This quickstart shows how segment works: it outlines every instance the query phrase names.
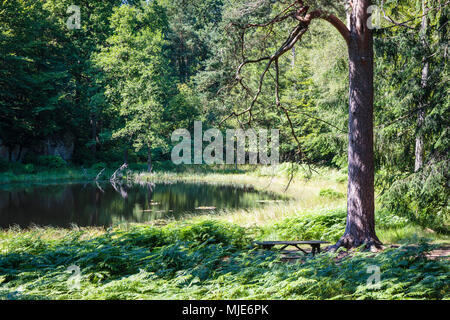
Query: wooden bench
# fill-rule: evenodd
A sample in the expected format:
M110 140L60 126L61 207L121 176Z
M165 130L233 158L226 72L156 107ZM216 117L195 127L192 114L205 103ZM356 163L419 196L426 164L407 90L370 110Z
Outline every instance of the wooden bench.
M265 249L271 249L275 246L277 245L281 245L283 246L279 249L280 251L284 249L289 246L292 246L303 252L305 254L307 254L307 252L301 248L300 249L300 245L310 245L312 248L311 252L313 256L317 253L320 253L320 246L321 244L330 243L326 241L322 241L313 240L309 241L257 241L253 243Z

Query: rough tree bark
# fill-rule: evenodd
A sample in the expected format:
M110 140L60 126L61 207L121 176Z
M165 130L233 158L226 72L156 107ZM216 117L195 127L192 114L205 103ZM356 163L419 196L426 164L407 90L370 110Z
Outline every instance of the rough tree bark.
M355 0L352 4L352 9L349 19L350 32L348 45L349 65L349 113L348 178L347 213L346 228L344 234L334 247L342 246L348 248L364 245L368 247L380 247L381 243L375 233L374 204L374 162L373 139L373 98L374 94L373 83L373 35L367 24L369 17L367 9L371 4L371 0Z
M414 172L415 172L419 171L421 167L422 168L424 160L424 143L422 133L418 132L416 136L415 145L415 159ZM424 111L421 106L418 112L417 125L417 129L420 130L424 122L425 116L425 111Z

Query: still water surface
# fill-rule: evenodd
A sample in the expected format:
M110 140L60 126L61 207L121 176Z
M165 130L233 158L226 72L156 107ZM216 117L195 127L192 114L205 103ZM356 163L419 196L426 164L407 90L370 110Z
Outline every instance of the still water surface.
M126 222L145 222L160 219L179 219L188 214L208 213L213 214L223 209L250 208L263 205L273 200L280 201L280 197L274 194L263 192L258 192L251 187L234 185L225 185L190 183L161 183L144 185L114 186L108 183L80 183L41 185L32 185L24 187L0 187L0 228L7 228L14 225L18 225L25 228L33 225L44 226L69 227L73 224L80 226L109 226Z

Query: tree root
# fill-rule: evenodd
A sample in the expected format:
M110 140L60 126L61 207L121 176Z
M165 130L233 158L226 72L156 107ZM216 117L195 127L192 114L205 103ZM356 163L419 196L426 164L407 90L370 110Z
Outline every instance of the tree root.
M341 247L342 247L348 250L350 249L362 247L364 251L365 250L373 252L377 252L383 249L383 246L380 240L375 236L368 237L364 238L357 238L350 234L344 234L335 245L329 246L325 250L334 252Z

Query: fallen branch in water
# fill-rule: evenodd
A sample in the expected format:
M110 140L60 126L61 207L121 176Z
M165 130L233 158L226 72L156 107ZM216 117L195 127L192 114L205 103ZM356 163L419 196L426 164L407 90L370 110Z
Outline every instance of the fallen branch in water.
M128 168L128 164L126 163L122 164L117 170L116 169L110 179L110 181L116 181L117 179L117 174L127 168Z

